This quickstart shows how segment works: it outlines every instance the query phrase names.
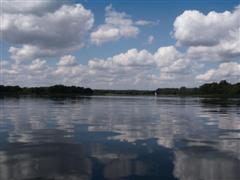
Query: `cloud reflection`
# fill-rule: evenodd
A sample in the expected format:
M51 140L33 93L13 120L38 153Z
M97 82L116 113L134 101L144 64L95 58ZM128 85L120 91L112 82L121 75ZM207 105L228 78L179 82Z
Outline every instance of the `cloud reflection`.
M143 97L91 97L93 98L54 99L33 99L29 98L15 99L0 99L0 107L1 111L0 118L0 180L10 179L46 177L57 179L93 179L97 177L101 179L116 179L126 177L162 177L174 179L173 175L180 179L186 180L195 178L212 180L219 179L240 179L238 171L240 162L240 121L239 106L222 106L205 104L200 98L165 98ZM159 165L164 162L169 166L169 172L166 168L161 171Z

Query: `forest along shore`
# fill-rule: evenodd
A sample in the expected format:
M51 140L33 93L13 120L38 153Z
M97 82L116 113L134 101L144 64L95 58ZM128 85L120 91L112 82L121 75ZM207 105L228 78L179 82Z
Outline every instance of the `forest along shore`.
M218 83L216 82L204 84L198 87L194 88L181 87L179 88L159 88L155 90L113 90L95 89L73 86L56 85L48 87L30 87L10 86L6 86L0 85L0 96L14 96L23 95L46 96L72 96L81 95L85 96L98 95L113 95L146 96L192 96L216 97L229 97L240 98L240 83L232 84L224 80L223 80Z

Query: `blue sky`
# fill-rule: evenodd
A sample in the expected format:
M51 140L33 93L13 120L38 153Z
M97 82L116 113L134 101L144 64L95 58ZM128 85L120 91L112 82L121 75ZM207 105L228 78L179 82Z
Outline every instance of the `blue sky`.
M104 8L110 4L118 11L121 12L125 12L130 15L131 15L133 19L144 19L152 21L159 21L158 25L153 27L149 27L143 28L140 34L141 38L137 38L129 40L129 39L118 41L120 42L113 42L100 47L92 46L86 49L82 49L76 54L82 56L84 63L90 59L95 57L99 57L104 58L120 53L129 49L134 48L142 49L147 47L147 49L153 52L161 46L167 46L175 43L176 39L172 38L170 34L173 29L173 23L176 17L182 13L186 10L198 10L205 13L212 11L222 12L227 10L231 10L239 4L239 1L235 0L224 1L224 0L216 1L218 0L202 0L204 1L196 0L181 1L177 0L129 0L106 1L100 0L94 0L90 1L81 0L77 1L78 2L82 3L85 7L94 11L95 16L96 25L104 23ZM150 34L155 36L155 42L149 46L144 43Z
M160 87L174 87L185 86L192 87L206 82L224 79L234 82L240 80L240 68L239 59L240 55L239 44L239 1L235 0L189 1L168 0L163 1L151 0L118 0L113 1L93 0L60 1L52 0L45 0L25 1L13 0L7 1L1 0L2 9L1 18L3 22L1 40L2 44L1 51L1 84L6 84L26 86L40 86L56 84L87 86L94 88L129 89L152 89Z

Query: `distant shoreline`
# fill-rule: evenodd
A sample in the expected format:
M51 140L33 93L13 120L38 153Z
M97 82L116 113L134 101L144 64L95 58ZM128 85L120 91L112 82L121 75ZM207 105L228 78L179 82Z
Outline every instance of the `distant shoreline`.
M72 96L93 96L91 95L98 96L167 96L190 97L207 97L211 98L218 97L227 97L240 98L240 83L232 84L228 83L227 81L223 80L218 83L214 82L214 83L203 84L203 85L197 88L188 88L184 87L178 88L159 88L155 90L113 90L93 89L81 87L71 86L58 85L47 87L28 87L10 86L6 86L0 85L0 96L46 96L44 97L53 96L57 96L62 97L67 96L71 97Z

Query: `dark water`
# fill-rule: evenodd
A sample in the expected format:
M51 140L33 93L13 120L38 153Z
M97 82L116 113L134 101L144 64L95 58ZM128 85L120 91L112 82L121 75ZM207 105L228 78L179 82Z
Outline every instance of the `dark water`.
M90 97L83 98L47 99L35 98L14 98L0 99L0 180L43 179L69 180L102 179L140 179L149 180L153 179L168 180L176 179L187 180L240 180L240 105L232 102L211 101L195 98L166 98L144 97Z

